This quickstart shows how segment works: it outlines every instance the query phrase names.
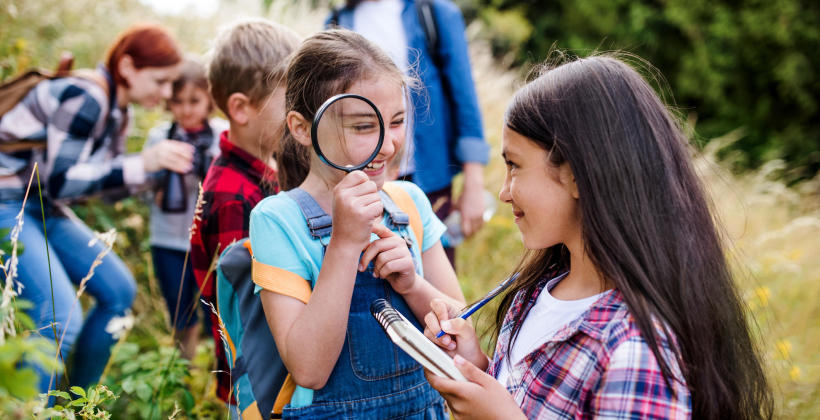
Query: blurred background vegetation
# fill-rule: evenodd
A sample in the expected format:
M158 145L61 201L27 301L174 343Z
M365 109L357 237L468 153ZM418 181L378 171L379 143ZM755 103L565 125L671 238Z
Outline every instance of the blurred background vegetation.
M696 165L714 200L714 205L724 225L738 284L750 311L776 394L779 418L820 418L820 185L820 119L816 118L820 83L817 73L820 47L820 4L805 1L599 0L552 1L458 0L468 22L472 63L493 158L486 171L488 189L496 193L503 180L504 166L498 157L504 107L513 91L523 83L531 66L543 60L553 46L581 56L597 51L620 49L639 55L654 65L667 80L656 84L684 121L697 148ZM73 208L95 231L118 230L114 251L126 261L138 281L139 293L133 309L136 319L134 328L117 346L101 383L115 394L110 397L97 387L61 396L63 405L75 404L54 415L67 418L98 408L114 418L225 418L224 406L214 397L212 343L204 338L192 363L180 359L171 339L168 314L153 275L148 242L147 207L140 197L131 197L113 204L95 200ZM342 2L323 0L189 0L172 14L157 0L0 0L0 81L32 66L54 68L62 51L72 51L78 67L92 67L103 58L107 46L122 29L137 21L158 21L169 27L191 55L204 55L219 27L241 17L268 17L307 35L321 28L328 7ZM462 244L458 256L459 278L468 300L480 296L509 274L524 251L508 208L501 204L499 212L478 235ZM0 342L0 414L5 418L31 418L41 404L26 383L19 367L24 348L37 357L48 353L48 344L25 339L31 327L24 317L17 317L18 336ZM140 151L148 129L167 117L161 110L138 110L129 135L129 151ZM480 328L488 326L494 308L486 308L477 320ZM94 301L81 299L87 309Z
M512 66L543 60L552 45L584 55L593 50L626 50L649 60L667 79L680 110L697 121L697 137L704 142L738 128L743 128L743 136L722 152L735 154L731 160L736 170L755 168L772 159L784 159L788 164L783 175L790 181L813 176L820 168L820 120L817 116L820 97L820 53L820 2L800 0L761 1L757 0L665 0L661 1L641 0L458 0L468 20L480 20L486 29L479 35L491 42L494 54L507 55Z

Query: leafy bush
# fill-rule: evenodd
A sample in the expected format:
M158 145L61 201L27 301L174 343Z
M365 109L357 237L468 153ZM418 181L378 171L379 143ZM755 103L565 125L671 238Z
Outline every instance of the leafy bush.
M78 417L84 419L96 419L107 420L111 418L111 414L101 407L106 401L112 401L118 398L113 392L103 385L98 385L90 387L87 391L80 387L74 386L69 391L77 397L72 397L69 393L57 390L49 392L50 396L60 398L65 402L46 409L39 413L41 418L48 418L62 420L72 420Z
M740 168L751 168L776 158L783 158L791 168L786 174L788 178L810 177L820 169L820 119L816 118L820 105L820 55L811 52L820 49L820 3L792 0L774 2L746 1L667 0L662 2L643 0L560 0L548 2L529 0L459 0L467 17L482 20L497 52L515 51L517 63L543 60L553 44L582 56L596 50L620 49L634 53L648 60L666 76L681 110L696 116L699 135L705 139L721 136L741 126L746 134L727 150L737 152L731 161ZM509 25L517 19L528 24Z
M195 402L193 396L187 388L186 383L190 376L187 360L180 358L178 349L170 347L161 347L157 349L141 349L136 343L122 342L112 358L112 369L106 379L107 386L120 398L111 405L111 411L127 415L128 418L157 419L176 411L177 401L185 412L193 411Z

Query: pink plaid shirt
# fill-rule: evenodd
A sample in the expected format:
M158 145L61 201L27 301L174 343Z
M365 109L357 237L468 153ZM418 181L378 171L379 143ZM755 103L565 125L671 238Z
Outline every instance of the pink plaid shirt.
M528 418L571 419L603 418L618 419L650 418L654 419L691 418L691 397L669 342L664 336L659 324L655 325L660 341L661 351L675 377L671 382L671 388L667 386L657 361L640 332L619 291L613 289L607 292L591 306L589 310L557 332L555 336L510 368L510 376L506 386ZM493 360L487 373L496 377L501 363L507 363L508 343L512 329L514 316L523 311L528 311L547 282L546 278L532 296L526 300L521 292L516 296L502 326Z

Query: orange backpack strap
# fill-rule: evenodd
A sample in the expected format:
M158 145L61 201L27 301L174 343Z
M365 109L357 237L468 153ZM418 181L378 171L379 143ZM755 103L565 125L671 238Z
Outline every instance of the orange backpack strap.
M393 182L386 182L383 186L383 190L388 194L398 207L408 215L410 227L419 243L419 249L423 251L423 223L419 212L410 194L397 184Z
M287 296L293 297L307 304L311 295L312 291L308 282L297 275L284 269L263 263L255 259L250 245L250 240L244 242L244 245L252 256L252 279L254 283L262 287L263 289Z

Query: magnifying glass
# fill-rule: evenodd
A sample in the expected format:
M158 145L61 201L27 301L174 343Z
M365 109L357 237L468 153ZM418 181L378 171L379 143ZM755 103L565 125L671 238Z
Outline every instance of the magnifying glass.
M373 102L362 96L354 94L342 94L331 97L323 103L315 115L311 129L311 137L313 149L324 163L337 169L347 172L363 169L375 159L379 152L384 141L385 129L382 116Z

